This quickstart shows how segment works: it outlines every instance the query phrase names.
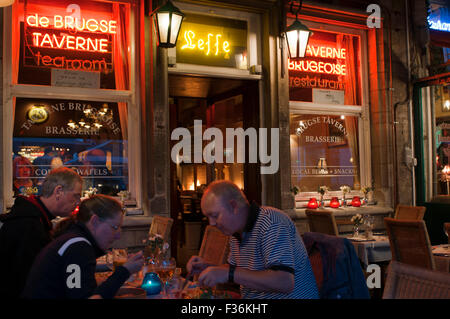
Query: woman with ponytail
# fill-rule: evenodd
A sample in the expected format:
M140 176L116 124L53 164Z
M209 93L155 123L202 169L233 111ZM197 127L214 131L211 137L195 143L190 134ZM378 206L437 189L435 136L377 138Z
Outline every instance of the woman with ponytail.
M142 251L130 256L127 263L116 268L114 272L105 282L98 287L95 278L96 259L104 254L114 241L120 238L121 227L123 220L123 212L121 204L111 197L104 195L94 195L81 203L77 214L64 221L59 227L59 235L55 240L43 249L36 259L29 275L25 289L22 296L26 298L113 298L119 289L131 274L138 272L143 267L143 260Z

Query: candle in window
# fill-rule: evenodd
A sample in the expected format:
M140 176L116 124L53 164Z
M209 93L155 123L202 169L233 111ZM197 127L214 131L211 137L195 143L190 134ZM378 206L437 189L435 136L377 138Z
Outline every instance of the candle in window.
M315 197L314 197L310 198L310 199L307 205L308 208L314 209L318 208L318 203Z
M332 197L331 201L330 202L330 207L335 208L339 208L340 204L338 198L336 197Z
M358 196L354 196L352 201L351 204L352 206L356 207L360 207L361 205L360 197Z

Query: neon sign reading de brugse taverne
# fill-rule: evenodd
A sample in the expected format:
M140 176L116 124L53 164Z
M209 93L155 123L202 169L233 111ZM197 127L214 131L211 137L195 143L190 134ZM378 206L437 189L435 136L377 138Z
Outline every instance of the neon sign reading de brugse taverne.
M51 18L44 16L40 16L37 14L27 16L26 21L27 25L31 27L58 29L105 34L115 34L117 27L117 21L113 20L103 20L79 18L75 18L71 16L67 16L55 15ZM37 47L43 47L82 51L93 51L107 53L108 38L98 38L86 37L78 35L73 35L63 34L59 36L43 32L32 32L33 45Z

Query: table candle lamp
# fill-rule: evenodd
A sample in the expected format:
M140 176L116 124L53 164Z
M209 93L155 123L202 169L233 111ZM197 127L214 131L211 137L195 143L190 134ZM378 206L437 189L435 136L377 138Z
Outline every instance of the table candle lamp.
M360 197L358 196L354 196L352 201L351 204L352 206L356 207L360 207L361 205Z
M310 199L307 205L308 208L314 209L318 208L318 203L315 197L314 197L310 198Z
M331 206L329 207L335 208L339 208L340 204L338 198L336 197L332 197L332 198L329 205Z
M141 287L143 289L146 291L147 295L150 295L159 294L161 290L162 286L161 282L157 274L153 272L149 272L145 274Z

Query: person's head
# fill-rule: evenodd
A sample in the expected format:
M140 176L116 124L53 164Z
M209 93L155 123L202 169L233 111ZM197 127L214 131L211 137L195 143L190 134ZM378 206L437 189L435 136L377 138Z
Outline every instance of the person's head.
M76 220L85 224L92 234L100 248L103 250L109 249L114 241L120 238L120 232L123 219L123 210L120 202L109 196L98 194L100 195L94 195L87 199L82 201L79 207L79 211L76 215Z
M81 176L76 173L75 171L66 167L61 167L56 169L51 170L44 180L41 187L41 195L47 207L52 214L64 217L69 215L80 203L83 182Z
M23 178L25 177L29 177L33 175L33 167L31 163L27 158L21 156L17 156L13 161L13 175L14 179L18 178L19 177Z
M210 225L216 226L220 231L226 235L232 235L235 233L241 233L245 226L247 219L249 207L249 203L243 192L233 183L229 181L215 181L206 188L201 200L201 208L204 215L208 218Z

